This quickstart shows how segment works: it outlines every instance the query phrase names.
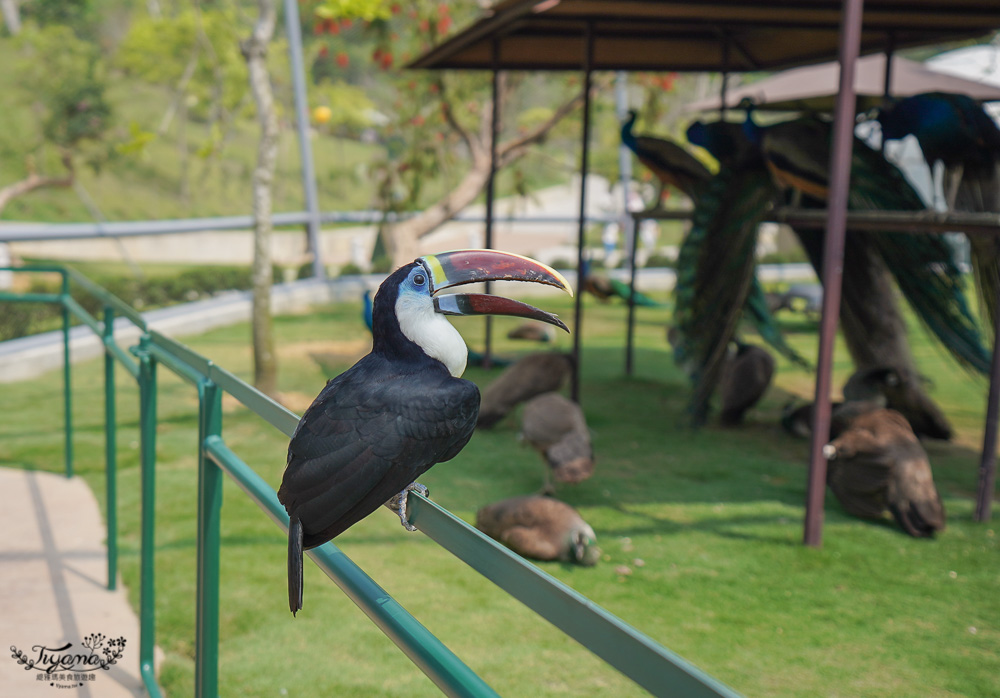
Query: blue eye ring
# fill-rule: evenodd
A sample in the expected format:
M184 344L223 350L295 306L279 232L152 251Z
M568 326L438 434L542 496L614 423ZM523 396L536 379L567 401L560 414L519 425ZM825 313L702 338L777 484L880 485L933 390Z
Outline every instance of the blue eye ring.
M423 286L426 282L426 278L423 273L417 273L413 278L414 284L418 286Z

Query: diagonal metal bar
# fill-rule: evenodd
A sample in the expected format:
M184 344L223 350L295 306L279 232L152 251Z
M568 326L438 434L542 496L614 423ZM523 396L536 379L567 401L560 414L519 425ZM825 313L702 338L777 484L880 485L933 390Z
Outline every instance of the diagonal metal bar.
M422 496L412 493L409 499L409 521L444 548L641 686L655 695L700 696L739 696L736 692L690 664L593 602L468 525L463 521Z
M437 638L413 617L331 542L307 552L310 556L345 593L446 695L488 697L498 694L470 669ZM236 482L251 499L287 533L288 517L273 489L232 451L219 436L209 435L204 442L206 454Z

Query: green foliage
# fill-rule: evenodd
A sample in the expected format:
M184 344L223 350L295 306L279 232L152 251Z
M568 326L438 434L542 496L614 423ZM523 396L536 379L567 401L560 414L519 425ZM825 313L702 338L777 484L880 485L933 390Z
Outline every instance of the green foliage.
M77 38L70 27L52 24L39 29L29 25L16 37L15 44L19 57L16 70L21 88L33 95L38 109L42 112L41 124L43 137L61 148L73 149L85 141L100 141L110 126L111 107L106 98L106 81L102 70L100 53L93 44Z
M75 33L81 37L90 35L93 31L97 16L90 0L30 0L22 3L21 11L22 21L33 21L40 26L61 25L68 27L73 27Z
M147 82L182 91L186 105L197 118L208 119L211 109L233 110L242 103L249 89L245 63L240 50L240 41L248 31L231 8L196 10L189 9L172 16L159 18L141 17L133 21L117 52L115 63L128 75L133 75ZM280 46L273 46L272 53L281 56Z
M322 0L315 10L316 16L325 19L340 19L344 18L361 19L369 22L377 20L388 20L392 15L392 4L387 0Z
M375 111L375 104L367 95L365 90L358 86L349 84L341 80L333 82L324 80L311 91L311 102L315 105L328 106L332 112L330 118L322 130L356 137L366 128L373 126L373 115Z
M747 696L993 696L1000 667L1000 607L995 602L999 540L995 526L971 520L986 387L942 356L914 319L914 351L922 373L935 377L934 395L956 425L957 442L926 444L949 517L948 528L936 541L907 538L890 521L866 522L847 516L832 497L827 497L823 548L801 546L808 444L784 434L777 425L785 401L811 392L813 376L780 359L775 386L741 429L683 429L687 380L672 364L663 336L664 310L640 308L636 339L636 376L623 377L621 335L627 309L586 300L581 401L593 433L597 469L592 479L557 492L595 528L605 558L591 569L544 562L538 566L736 690ZM222 510L220 696L439 696L439 692L312 562L306 561L305 610L292 620L286 607L286 537L229 478L225 478ZM337 545L499 692L511 696L638 696L646 694L421 534L406 534L392 514L381 509L337 539ZM157 643L165 655L159 677L167 695L193 695L197 496L195 388L161 366L158 398L156 576ZM477 432L458 458L434 467L424 479L435 501L468 522L489 501L538 490L544 468L539 456L518 444L516 414L490 431ZM275 321L281 355L300 359L282 362L281 391L308 402L329 377L306 353L323 350L335 356L332 372L347 368L368 341L357 301ZM60 371L5 387L0 433L0 463L59 472L62 454ZM135 383L119 379L118 484L122 575L133 607L138 607L140 479ZM102 502L105 493L101 362L74 364L76 470ZM279 483L288 439L226 398L225 442L273 487ZM244 379L250 375L249 328L243 323L184 341L193 348ZM492 333L500 356L527 351L504 335L518 320L498 317ZM484 322L455 320L471 347L482 346ZM546 296L527 301L571 317L573 300ZM841 344L837 347L834 383L840 386L852 368ZM798 352L815 356L815 331L791 336ZM486 387L497 374L472 368L466 376ZM567 350L573 337L560 335L556 348Z

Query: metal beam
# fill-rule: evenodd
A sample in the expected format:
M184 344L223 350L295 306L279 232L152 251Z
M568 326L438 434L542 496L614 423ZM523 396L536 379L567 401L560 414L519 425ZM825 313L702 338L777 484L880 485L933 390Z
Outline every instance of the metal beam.
M580 181L580 198L578 232L577 281L574 310L573 345L574 364L571 377L571 398L579 403L580 395L581 345L582 325L582 300L585 234L586 224L586 189L589 160L590 118L593 47L593 35L592 26L588 23L585 33L583 69L584 76L583 85L584 92Z
M825 233L822 281L824 289L814 406L814 420L811 445L804 531L804 543L811 546L819 546L822 541L823 509L826 487L826 461L822 451L829 437L831 412L830 395L833 350L839 311L842 281L844 248L855 108L855 69L859 50L863 8L863 0L844 0L840 37L840 80L835 115L829 180L830 184L829 211Z
M304 197L308 216L306 220L307 240L308 251L312 254L312 266L313 276L317 278L325 278L325 271L318 240L320 220L317 188L309 132L309 117L300 21L297 0L284 0L285 21L294 91L294 101Z

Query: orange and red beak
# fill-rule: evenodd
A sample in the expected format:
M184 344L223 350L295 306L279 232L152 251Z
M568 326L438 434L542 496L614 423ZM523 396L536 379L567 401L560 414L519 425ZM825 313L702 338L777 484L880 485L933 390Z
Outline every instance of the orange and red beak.
M557 287L572 295L572 290L565 278L557 271L539 262L523 256L501 251L480 249L476 250L460 250L424 256L416 260L426 269L430 282L430 293L435 296L441 290L460 285L490 281L519 281L535 283ZM555 315L516 300L485 294L448 294L434 298L435 311L448 315L507 315L528 318L548 323L568 331L566 325Z

